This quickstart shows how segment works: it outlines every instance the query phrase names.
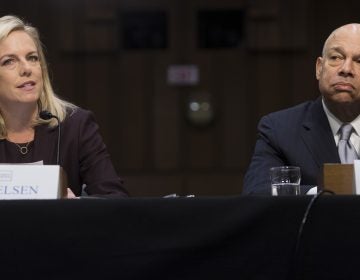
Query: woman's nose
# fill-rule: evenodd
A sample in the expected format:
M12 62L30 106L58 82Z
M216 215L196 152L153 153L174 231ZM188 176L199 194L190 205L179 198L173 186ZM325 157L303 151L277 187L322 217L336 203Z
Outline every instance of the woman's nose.
M20 76L30 76L32 72L30 63L27 61L20 61L19 64L19 72Z

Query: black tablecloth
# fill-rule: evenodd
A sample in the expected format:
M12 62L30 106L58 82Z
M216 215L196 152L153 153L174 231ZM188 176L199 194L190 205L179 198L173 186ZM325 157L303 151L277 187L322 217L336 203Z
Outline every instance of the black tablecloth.
M298 259L294 267L294 248L300 223L311 197L252 197L175 198L103 199L43 201L0 201L0 276L28 279L84 279L88 278L111 279L359 279L357 268L360 252L360 198L356 196L321 196L312 208L303 232Z

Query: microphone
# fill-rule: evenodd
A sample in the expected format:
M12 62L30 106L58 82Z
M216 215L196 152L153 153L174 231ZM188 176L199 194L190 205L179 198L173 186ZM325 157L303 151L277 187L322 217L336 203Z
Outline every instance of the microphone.
M61 130L60 121L58 117L54 115L50 112L46 110L44 110L39 113L39 117L44 120L49 120L53 118L55 118L57 120L58 126L58 133L57 150L57 159L56 164L59 165L60 147Z

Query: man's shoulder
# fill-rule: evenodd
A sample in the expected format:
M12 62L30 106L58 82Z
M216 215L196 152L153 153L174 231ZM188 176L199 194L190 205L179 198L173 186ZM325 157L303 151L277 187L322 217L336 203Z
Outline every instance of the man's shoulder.
M304 112L306 112L313 106L316 101L312 100L310 100L304 102L278 111L271 113L272 114L286 115L293 114L300 114Z
M312 100L301 103L291 107L274 112L271 113L267 115L268 117L277 119L281 119L285 121L291 119L300 119L305 118L310 111L315 107L313 106L320 106L321 104L321 100L317 99L318 100Z
M289 130L303 125L309 122L312 122L321 117L321 113L322 109L321 99L315 99L317 100L307 101L297 105L271 113L265 116L260 120L259 127L270 127L275 128L280 130L283 129Z

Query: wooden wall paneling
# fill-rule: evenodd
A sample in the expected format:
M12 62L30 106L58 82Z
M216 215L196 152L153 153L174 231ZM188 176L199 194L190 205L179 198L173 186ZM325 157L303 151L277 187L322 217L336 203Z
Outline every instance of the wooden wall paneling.
M116 157L121 158L120 168L135 169L139 170L145 166L145 155L149 139L146 133L151 117L149 114L149 104L146 96L152 87L151 78L148 73L149 67L146 54L139 52L128 52L122 55L119 64L118 79L115 84L118 93L121 97L118 106L118 112L124 121L117 131L122 136L122 145L115 153Z
M116 19L116 15L118 10L122 5L119 0L86 0L85 8L84 12L87 19L92 20L95 22L100 23L100 25L108 21L112 21ZM106 30L105 33L106 35Z
M262 18L259 20L253 20L248 24L247 29L248 39L247 43L250 50L267 52L271 51L278 50L280 43L279 43L281 36L279 28L280 28L279 23L274 19Z
M109 110L109 103L113 101L111 97L115 95L112 89L116 88L111 79L110 71L111 65L114 61L116 57L117 47L117 38L118 36L116 22L116 14L111 11L97 8L97 6L89 4L88 8L85 13L85 23L83 33L84 39L82 52L85 54L85 74L84 89L86 93L86 105L95 112L102 132L105 140L109 140L110 136L111 128L118 123L109 116L113 114Z
M180 192L181 182L177 179L170 183L165 179L162 183L160 180L161 176L149 176L149 172L156 173L162 169L173 168L177 166L177 148L178 144L177 115L177 100L175 95L167 87L165 83L166 72L165 72L168 60L167 50L140 50L130 51L121 51L120 74L125 73L121 87L124 91L122 100L125 105L129 100L129 95L137 86L143 95L141 107L125 109L124 119L129 121L123 121L124 127L128 126L133 114L139 114L138 110L142 111L143 125L137 133L143 132L142 139L142 153L137 148L138 158L142 155L142 166L139 166L120 163L120 173L124 169L125 178L127 182L130 175L131 182L127 184L134 195L164 195L170 192ZM132 126L131 131L123 129L122 135L122 145L128 146L127 142L135 140L133 134L136 125L130 124ZM128 148L128 152L123 150L118 154L121 162L126 157L132 157ZM128 6L124 9L133 10L140 7L130 7ZM136 65L133 64L133 58L136 58ZM133 100L140 102L140 97ZM160 8L165 8L164 2ZM135 82L135 86L131 87Z
M21 16L19 9L20 4L21 6L21 1L17 0L13 0L15 1L3 1L0 8L0 16L10 15L11 14L19 16Z
M289 93L292 94L291 103L294 104L298 104L305 101L314 99L319 96L318 86L315 74L315 65L316 57L312 56L310 52L305 51L289 57L288 56L289 64L289 68L288 66L290 76Z
M63 3L63 6L58 6L57 9L62 12L62 14L66 20L66 22L59 21L59 35L60 41L58 41L60 46L59 51L59 59L71 65L71 68L67 69L62 68L63 72L56 72L61 75L62 75L72 83L72 91L62 91L65 95L66 99L78 105L89 109L86 103L87 99L86 86L86 62L89 57L85 51L85 39L83 30L86 28L86 20L84 8L87 5L81 0L71 5L68 3ZM71 78L69 74L72 74Z
M33 23L36 26L38 26L41 13L40 11L43 3L43 0L26 1L22 0L17 0L13 1L3 1L3 3L1 3L1 8L2 12L1 16L8 15L14 15L19 17L27 22Z
M154 145L153 140L154 142L154 109L155 83L156 77L155 70L157 62L161 56L158 55L158 51L153 52L150 52L146 58L144 65L145 82L144 95L144 113L145 117L144 122L145 129L144 134L145 132L144 138L145 140L143 144L144 146L144 165L143 165L146 170L150 170L154 169L154 155L153 151ZM164 51L159 51L161 53Z
M282 82L280 60L278 56L273 54L264 54L258 53L254 59L255 66L256 80L256 84L254 85L257 97L257 106L255 109L257 112L258 116L262 116L268 113L282 108L283 104L282 100L285 93L283 93L288 91L288 89L282 87L281 80Z
M90 109L91 110L87 104L87 93L85 89L86 81L86 62L87 61L82 58L76 58L77 54L75 57L73 56L69 58L74 61L73 62L72 64L74 77L73 90L74 95L70 97L70 100L76 103L76 105L77 105L86 109Z
M244 77L246 81L243 86L248 101L245 103L248 105L246 109L246 124L245 122L246 131L247 145L243 148L249 156L248 157L249 161L253 151L257 137L257 125L262 115L259 111L259 105L260 99L258 95L258 86L259 80L256 72L258 56L247 51L245 55L247 62L245 65L246 68ZM248 164L245 164L247 169ZM228 148L231 149L232 146Z
M287 53L280 53L275 56L278 57L278 76L274 88L270 88L270 91L274 92L275 89L281 97L278 100L277 108L282 109L294 105L292 87L292 72L291 70L293 66L291 58L297 55L292 52Z
M268 1L260 0L250 1L249 0L247 10L247 22L246 27L247 41L246 43L249 49L253 51L258 51L265 50L267 51L276 49L279 45L281 38L278 19L279 15L279 0L272 0Z
M167 85L167 70L170 65L181 63L178 51L184 49L182 44L184 40L177 41L179 38L183 38L183 32L186 27L179 20L181 12L178 1L173 0L163 4L163 8L167 11L168 27L167 25L168 35L168 45L167 49L157 52L157 56L154 62L154 70L152 74L154 82L153 117L154 122L152 126L153 132L153 145L152 149L154 162L154 168L158 170L167 169L175 169L179 168L181 135L181 121L183 117L181 109L181 93L176 86Z
M311 81L315 78L315 61L311 65L307 62L308 36L308 1L297 1L293 3L282 0L280 6L279 15L280 31L282 35L280 43L280 51L278 55L282 61L282 69L285 85L288 90L287 97L284 101L284 106L291 106L315 96L309 89L308 85L312 85ZM311 91L316 92L316 88Z
M197 47L196 34L196 10L192 9L192 2L177 1L176 5L176 9L172 11L173 17L173 26L172 33L177 35L172 38L174 54L174 64L194 64L198 66L200 71L200 85L187 87L179 89L180 99L180 125L181 149L180 166L189 172L193 168L205 168L212 165L212 150L209 137L212 133L209 133L209 129L205 129L199 130L188 123L186 117L186 112L189 100L189 96L198 91L207 91L210 89L202 87L206 74L206 68L198 61L194 55L194 51Z
M74 65L73 61L61 54L58 58L51 60L50 69L50 73L51 73L54 90L57 95L66 100L73 103L77 103L79 106L76 96L74 85L76 84L76 76L74 72Z
M170 34L171 50L174 56L174 63L191 63L192 59L191 55L189 55L193 50L196 45L196 24L195 19L196 11L191 8L191 1L173 0L174 5L170 7L169 12L169 24L170 22L169 30Z
M222 105L219 109L219 122L220 131L217 133L222 137L219 141L219 145L221 149L220 157L221 161L221 168L228 169L243 169L247 166L249 154L248 147L252 139L248 137L248 130L249 114L253 109L254 105L251 97L253 94L251 85L247 87L247 78L248 74L247 59L244 48L236 50L230 50L226 52L219 53L216 60L216 66L214 70L216 73L214 79L219 79L218 94L222 100Z
M205 129L198 129L189 127L185 136L186 138L185 142L186 144L185 148L186 158L186 164L187 168L191 169L195 169L212 168L215 164L215 135L213 127Z
M84 66L84 90L86 93L86 106L94 112L102 134L106 143L111 138L112 128L116 127L115 119L109 123L110 119L108 117L109 113L109 103L113 101L111 97L117 93L111 92L109 85L110 84L109 77L109 64L112 59L101 57L89 59Z
M75 27L77 24L76 19L78 18L77 14L80 12L75 8L77 7L72 7L62 1L51 0L49 3L50 8L49 8L52 12L53 29L49 31L49 38L48 42L44 42L49 52L53 52L57 54L56 57L61 61L64 55L74 51L75 49L75 37L76 39L75 31L76 33ZM40 32L42 35L42 30L45 24L47 23L43 22L42 26L39 26Z
M150 0L152 1L144 0L130 0L132 1L126 0L113 0L111 1L115 1L120 9L128 10L139 9L149 9L151 10L161 8L168 8L174 5L177 0ZM102 0L97 0L100 1Z
M185 194L193 194L196 196L202 196L225 195L240 195L242 187L242 182L243 178L241 174L233 173L228 173L224 172L222 173L214 172L212 173L203 173L205 174L198 173L187 177L187 182L185 192Z
M229 50L223 50L215 53L212 57L212 63L213 65L210 78L212 82L210 84L213 91L212 101L213 101L214 112L216 119L214 117L214 144L213 148L214 152L214 160L212 167L219 170L224 170L223 159L224 152L225 148L223 140L224 140L223 122L225 117L224 110L225 101L226 97L229 93L226 85L228 85L229 81L228 70L229 64L225 62L226 60L226 53L232 52Z
M280 1L282 0L251 0L246 2L252 14L258 16L262 16L260 17L266 16L270 14L277 13L280 7Z
M78 92L75 86L77 84L79 69L79 62L77 56L74 55L75 47L75 27L76 23L75 19L77 18L74 14L77 9L72 9L70 5L61 1L51 0L51 8L54 12L53 17L55 23L51 38L49 35L49 41L45 42L46 54L52 54L48 59L50 76L52 80L55 92L62 98L70 102L80 105L81 97L81 93Z
M185 166L189 168L210 168L214 167L216 158L216 127L219 123L215 121L212 125L204 127L198 127L193 125L185 119L185 115L184 115L184 129L183 140L184 138L182 153L184 153ZM189 98L194 95L205 93L210 95L214 106L216 106L219 98L214 91L213 83L214 83L212 74L214 65L209 56L210 55L193 55L193 61L199 65L200 73L200 84L196 87L189 87L183 97L183 107L184 105L183 113L185 114L186 110L185 108L188 106Z
M304 52L308 46L308 21L309 17L308 8L308 1L295 1L281 0L281 5L279 5L279 10L278 21L280 25L280 33L281 31L280 43L281 49L296 52L298 52L294 54L295 56L299 53Z
M172 61L166 53L162 55L158 55L156 60L153 74L154 76L154 91L153 110L154 116L153 118L154 122L152 126L153 134L153 146L152 148L154 160L154 169L178 169L179 157L180 134L179 132L180 118L182 118L180 105L179 92L176 87L168 85L166 81L167 68L171 63Z
M191 0L193 1L188 0L189 7L193 10L198 8L219 9L226 9L241 8L246 6L246 4L247 0L224 0L220 2L221 1L215 0ZM251 0L252 3L255 0ZM181 1L184 2L184 0Z
M84 40L83 33L83 29L85 25L85 11L86 5L84 0L80 0L73 3L69 3L69 1L61 1L51 0L51 5L57 19L57 26L55 30L53 30L54 34L53 40L58 44L59 51L62 55L62 53L72 53L84 50L83 49L83 44Z
M205 3L202 1L193 1L187 3L188 5L184 12L187 16L182 17L183 21L187 23L190 27L187 32L183 32L183 38L186 38L187 45L184 45L183 54L185 49L186 57L191 61L198 65L200 70L200 84L196 87L190 88L183 91L187 96L197 92L204 92L210 94L215 110L215 120L214 124L206 128L201 129L192 126L187 122L183 122L183 152L184 166L187 170L184 185L185 193L194 193L202 194L209 193L209 185L206 177L216 170L222 170L223 162L222 163L223 152L225 148L223 141L224 136L222 127L223 121L223 116L222 112L224 101L224 86L227 82L227 75L222 66L227 66L226 63L218 63L223 59L219 53L225 52L220 50L210 50L198 49L197 35L197 28L196 13L201 9L229 8L229 2L231 2L231 8L242 6L239 1L224 1L221 3L208 1ZM193 182L194 175L198 179L194 185ZM187 102L186 97L183 97L183 104ZM193 13L189 15L185 12Z
M127 127L129 122L128 118L123 111L121 105L124 101L124 97L125 93L122 89L121 82L121 70L120 66L122 61L120 52L109 59L107 67L108 67L107 102L107 114L106 114L108 133L108 138L106 143L113 163L119 175L122 175L122 172L125 165L123 159L124 141L128 141L128 136L124 136L125 127Z
M101 19L93 19L88 22L83 31L84 33L84 51L89 52L90 56L93 52L93 56L101 54L108 55L116 51L118 47L117 44L118 33L117 31L116 20L109 19L102 22Z

